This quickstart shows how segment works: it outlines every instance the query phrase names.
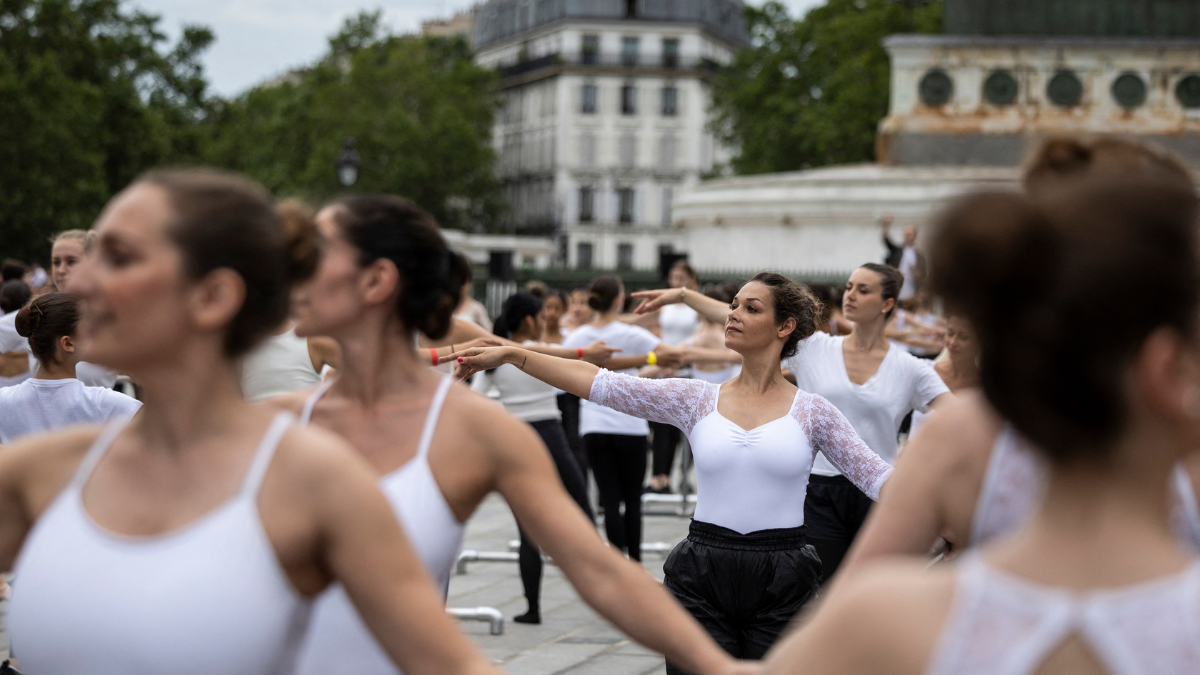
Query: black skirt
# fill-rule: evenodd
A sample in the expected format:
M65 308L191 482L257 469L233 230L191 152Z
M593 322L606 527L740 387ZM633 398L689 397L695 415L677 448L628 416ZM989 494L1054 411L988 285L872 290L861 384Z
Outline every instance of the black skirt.
M820 583L821 564L814 547L806 543L805 527L764 530L743 535L724 527L693 520L687 538L676 546L666 561L664 585L721 646L736 659L761 659L807 601L814 597ZM673 675L684 672L668 662L666 670Z

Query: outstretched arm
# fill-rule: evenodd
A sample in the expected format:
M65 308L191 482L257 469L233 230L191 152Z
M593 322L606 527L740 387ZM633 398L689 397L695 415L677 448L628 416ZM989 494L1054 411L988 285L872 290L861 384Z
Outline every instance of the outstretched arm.
M805 409L807 430L814 449L821 452L857 487L874 500L878 500L881 487L894 470L865 444L843 414L827 400L814 394L810 403Z
M519 349L503 348L483 348L466 351L455 356L459 362L458 376L464 379L479 371L492 369L505 364L515 365L529 375L553 386L614 410L642 419L675 425L686 433L715 406L715 395L703 381L670 378L654 380L615 373L584 362L564 360Z
M647 299L635 311L640 314L656 311L667 305L684 303L713 323L724 325L730 312L729 305L720 301L688 289L661 289L633 293L631 297Z

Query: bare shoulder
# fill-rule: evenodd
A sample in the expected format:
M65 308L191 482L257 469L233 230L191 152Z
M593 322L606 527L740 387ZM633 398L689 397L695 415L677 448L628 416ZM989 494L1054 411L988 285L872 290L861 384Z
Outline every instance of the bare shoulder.
M300 415L307 401L321 385L318 385L313 387L274 396L261 401L256 405L260 405L277 410L290 412L296 415Z
M36 517L71 480L87 452L94 444L104 427L98 426L81 426L59 431L27 437L12 445L0 447L0 480L21 493L31 514Z
M908 455L915 461L918 457L925 470L945 474L975 473L976 467L988 457L1002 426L1002 420L979 391L972 390L963 392L952 398L934 414L930 415L906 447L901 457Z
M345 439L333 432L314 425L303 427L295 426L286 433L280 443L272 469L288 482L312 490L347 476L368 477L373 483L374 475L367 464Z
M479 392L471 390L465 383L455 383L447 397L444 414L450 419L455 420L461 430L472 438L482 439L492 442L527 426L521 421L508 413L500 403Z
M813 660L825 660L818 654L811 654L812 650L834 650L842 653L829 656L835 660L846 660L852 667L838 672L858 672L921 673L925 671L952 603L955 585L953 572L948 569L929 570L923 563L900 559L885 559L866 565L854 575L843 580L843 585L815 613L797 637L810 643L792 654L808 652ZM781 669L768 668L768 672L785 672ZM800 672L793 667L786 672Z

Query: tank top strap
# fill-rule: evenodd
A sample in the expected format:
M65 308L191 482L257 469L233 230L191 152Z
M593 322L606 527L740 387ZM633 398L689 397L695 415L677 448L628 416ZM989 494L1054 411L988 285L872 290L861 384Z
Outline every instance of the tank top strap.
M245 476L240 494L247 498L254 499L281 440L284 435L292 426L296 422L296 418L289 412L280 412L276 416L261 439L250 467Z
M452 374L448 374L443 377L431 402L418 447L416 458L421 459L427 458L440 414L442 408L454 379Z
M71 483L71 487L76 490L81 489L100 460L104 455L120 432L126 428L132 418L127 418L107 424L102 430L85 455L79 466Z
M334 380L329 380L321 383L305 402L299 417L298 423L302 426L306 426L310 423L312 414L317 403L330 388L333 384Z

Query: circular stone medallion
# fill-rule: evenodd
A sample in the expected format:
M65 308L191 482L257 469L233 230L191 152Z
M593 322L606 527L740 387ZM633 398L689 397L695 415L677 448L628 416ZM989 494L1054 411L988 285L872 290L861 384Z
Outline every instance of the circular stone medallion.
M1082 97L1083 91L1083 84L1072 71L1059 71L1050 80L1047 86L1047 96L1054 105L1061 107L1072 107L1078 105Z
M1131 109L1141 106L1146 99L1147 89L1145 82L1138 74L1131 72L1125 72L1115 79L1112 86L1112 93L1118 104L1127 109Z
M985 79L983 90L985 100L995 106L1005 106L1010 105L1016 100L1019 90L1018 82L1009 70L995 70Z
M953 94L953 83L950 77L943 71L939 69L932 69L925 74L919 84L919 92L921 100L927 106L941 106L949 102Z
M1181 105L1186 108L1193 109L1200 108L1200 75L1196 74L1190 74L1181 79L1176 86L1176 96Z

